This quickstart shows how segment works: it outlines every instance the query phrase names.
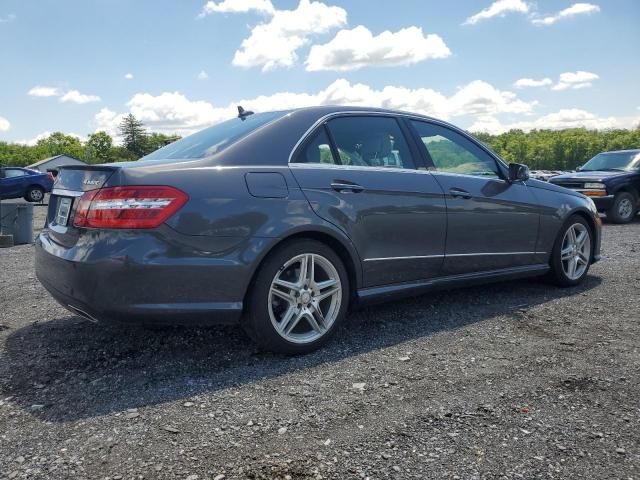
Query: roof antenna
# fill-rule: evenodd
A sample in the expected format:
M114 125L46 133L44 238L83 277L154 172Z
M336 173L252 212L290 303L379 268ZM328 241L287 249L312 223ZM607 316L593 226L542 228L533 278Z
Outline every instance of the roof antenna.
M238 118L239 118L243 121L249 116L255 113L252 111L247 111L241 106L237 106L238 112Z

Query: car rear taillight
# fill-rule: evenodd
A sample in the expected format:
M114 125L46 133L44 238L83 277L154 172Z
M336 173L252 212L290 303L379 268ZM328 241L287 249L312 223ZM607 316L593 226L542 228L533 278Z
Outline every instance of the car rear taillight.
M85 192L80 198L74 218L75 227L121 229L134 229L155 228L163 223L187 202L188 196L183 192L173 187L165 186L126 186L122 187L111 187Z

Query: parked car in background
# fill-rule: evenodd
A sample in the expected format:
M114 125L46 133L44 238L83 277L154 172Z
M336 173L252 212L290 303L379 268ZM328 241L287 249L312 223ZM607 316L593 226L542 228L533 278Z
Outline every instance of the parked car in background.
M54 178L51 173L42 173L38 171L24 168L14 167L2 167L0 170L0 199L4 199L23 198L30 202L42 202L46 193L49 193L52 189Z
M634 218L640 208L640 149L634 150L613 151L601 153L595 156L575 172L553 177L550 182L557 185L574 190L592 198L599 212L605 213L610 221L617 223L628 223Z
M534 170L530 172L531 178L544 181L549 181L549 179L553 177L561 174L566 172L557 171L541 170Z
M549 183L530 179L527 166L506 163L470 135L450 124L420 115L380 109L340 107L315 107L289 111L252 114L239 108L239 117L216 125L160 149L136 162L61 168L49 204L46 227L36 240L36 270L39 280L57 301L73 312L92 320L153 323L239 321L251 338L269 350L291 353L309 352L325 343L343 320L349 306L419 294L435 289L547 274L562 287L582 283L592 262L599 260L601 223L591 199Z

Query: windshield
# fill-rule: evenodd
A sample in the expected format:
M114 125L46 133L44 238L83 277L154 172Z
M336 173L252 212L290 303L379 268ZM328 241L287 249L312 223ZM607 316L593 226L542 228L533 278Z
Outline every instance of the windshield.
M203 158L220 152L246 136L260 127L286 114L288 112L269 112L265 113L253 114L244 119L236 118L215 125L163 147L144 157L139 161L147 161L171 159L181 159L185 160Z
M583 171L610 170L631 171L640 169L640 152L618 152L600 153L587 162L580 170Z

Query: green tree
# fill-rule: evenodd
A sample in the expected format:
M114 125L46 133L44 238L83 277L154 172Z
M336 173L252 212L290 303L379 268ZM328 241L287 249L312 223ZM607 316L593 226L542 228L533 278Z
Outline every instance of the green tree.
M58 132L55 132L47 137L38 141L36 147L47 156L54 156L64 154L80 159L85 159L86 157L85 151L80 141L77 137Z
M180 139L181 137L177 135L168 135L154 132L148 135L145 140L145 155L153 152L175 141Z
M130 113L122 119L119 128L119 132L123 139L123 146L139 158L145 155L145 145L147 133L142 122L137 119L133 114Z
M111 137L105 132L99 131L89 135L86 145L90 155L90 159L91 163L105 163L111 161L112 157L113 141Z

